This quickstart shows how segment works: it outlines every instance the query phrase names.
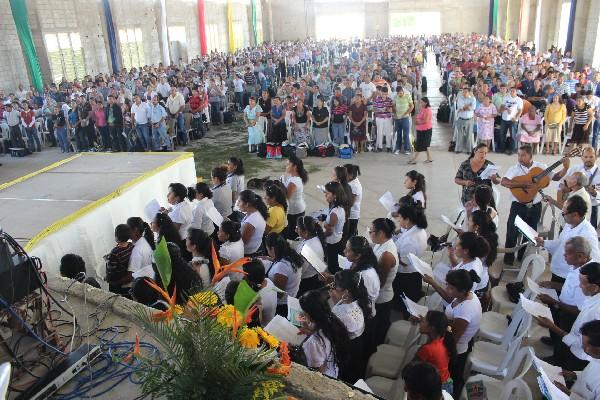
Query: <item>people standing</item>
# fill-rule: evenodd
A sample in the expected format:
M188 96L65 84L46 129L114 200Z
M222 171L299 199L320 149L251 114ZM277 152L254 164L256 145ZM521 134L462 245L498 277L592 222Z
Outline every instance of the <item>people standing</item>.
M455 140L455 153L465 152L469 154L474 146L473 143L473 119L476 106L476 100L471 91L470 87L467 85L463 85L461 94L457 96L457 105L456 103L457 114Z
M411 114L414 108L414 104L411 95L405 93L402 85L396 85L396 95L394 99L394 112L395 120L394 118L395 138L396 140L395 145L395 150L394 154L399 154L402 147L405 155L409 155L411 151L410 135L411 119Z
M416 164L416 161L421 152L425 151L427 155L427 159L423 162L428 163L434 162L433 161L430 149L432 134L432 122L433 118L432 111L430 107L430 103L428 97L424 97L420 100L421 104L420 110L415 119L417 136L415 152L413 156L409 161L408 164Z

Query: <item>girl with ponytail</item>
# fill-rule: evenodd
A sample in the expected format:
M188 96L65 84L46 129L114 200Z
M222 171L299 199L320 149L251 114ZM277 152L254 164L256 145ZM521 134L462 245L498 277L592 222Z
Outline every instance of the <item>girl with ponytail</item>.
M266 220L268 217L267 207L260 196L249 190L245 190L240 193L238 200L239 210L246 214L241 222L241 232L244 245L244 254L251 257L256 255L261 247L262 241L266 226Z
M410 170L405 176L404 185L406 189L409 189L408 195L410 195L417 203L420 202L422 207L426 209L426 186L425 179L424 175L414 170Z
M453 393L453 383L450 377L449 367L456 356L456 347L449 322L444 312L440 311L428 311L425 318L420 319L419 328L419 332L428 337L427 343L420 347L415 358L433 365L436 367L440 375L443 390L449 393Z
M154 247L155 249L154 235L150 226L139 217L129 217L126 224L129 226L131 238L134 245L130 258L128 270L133 273L149 265L152 265L152 258ZM150 278L154 278L153 276L149 276Z
M360 218L360 214L362 199L363 188L361 183L358 178L360 174L360 168L358 165L350 164L345 164L344 167L346 168L348 177L348 185L350 186L352 194L352 204L348 218L348 236L350 237L358 235L358 222Z
M296 230L295 235L299 236L301 240L299 241L296 252L300 254L304 246L309 246L321 261L325 261L325 250L326 246L324 233L319 223L312 216L302 216L297 219ZM309 290L316 289L322 287L317 270L305 260L302 267L301 277L301 281L298 293L298 297Z

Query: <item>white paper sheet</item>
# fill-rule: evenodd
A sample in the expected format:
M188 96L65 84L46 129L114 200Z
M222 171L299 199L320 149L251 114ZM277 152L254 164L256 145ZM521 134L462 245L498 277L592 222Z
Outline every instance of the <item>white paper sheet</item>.
M495 175L497 174L501 167L497 165L495 165L489 164L480 175L479 177L483 180L490 179Z
M438 282L445 285L446 281L446 277L448 273L451 269L447 264L441 262L437 264L433 270L433 276L436 280Z
M551 288L544 288L540 286L534 281L529 277L527 277L527 285L530 290L537 295L544 294L545 294L558 301L559 300L558 295L556 290Z
M566 394L556 387L556 386L551 379L544 370L540 370L540 376L547 391L545 395L551 399L549 400L569 400L570 396Z
M319 257L314 250L307 245L304 245L301 251L301 255L308 261L311 266L317 270L317 272L321 273L327 270L327 264L322 260Z
M539 236L537 232L530 226L520 217L517 214L514 224L517 228L528 240L534 244L536 244L535 238Z
M540 317L545 317L553 321L553 318L549 307L541 303L530 300L523 296L522 292L520 295L520 299L523 309L528 313L535 317L542 316Z
M300 319L298 318L302 311L299 301L297 298L291 296L287 296L287 302L288 312L287 317L290 322L294 325L300 327L301 325Z
M338 264L341 269L350 269L352 265L352 262L351 262L345 257L341 255L338 255Z
M368 393L374 394L374 393L370 387L368 385L363 379L360 379L354 383L353 386L362 390Z
M395 201L391 192L388 191L382 195L379 199L379 202L383 205L385 209L391 212L395 211L396 206L395 208L396 201Z
M462 230L462 227L458 225L454 224L454 222L444 215L441 215L441 217L442 221L451 227L451 228L459 230Z
M160 211L161 206L157 199L152 199L144 208L144 213L148 221L152 221L154 220L156 216Z
M285 318L279 315L275 315L275 317L269 322L264 329L279 340L288 342L289 344L299 346L306 337L304 334L300 334L300 330Z
M220 227L223 221L223 217L218 211L215 207L212 207L207 210L206 214L211 221L215 224Z
M416 317L422 317L424 318L429 310L426 306L416 303L410 299L403 295L402 294L402 299L407 308L407 311L412 315Z
M535 353L532 348L530 351L532 355L532 361L535 368L540 374L545 373L552 383L555 381L565 385L564 376L561 376L562 368L550 364L536 357Z
M411 253L409 253L408 256L410 262L413 267L423 276L428 275L433 277L434 275L433 271L430 265Z
M152 279L156 278L155 277L155 273L151 264L146 266L132 273L133 280L134 279L140 278L144 277Z
M227 286L231 280L230 277L226 276L225 277L215 284L213 288L214 291L218 296L222 303L225 303L225 291Z

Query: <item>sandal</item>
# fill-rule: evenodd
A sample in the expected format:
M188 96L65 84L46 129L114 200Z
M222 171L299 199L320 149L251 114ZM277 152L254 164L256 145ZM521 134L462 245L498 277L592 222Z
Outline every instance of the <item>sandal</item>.
M407 164L411 165L415 165L418 163L415 161L408 161Z
M431 163L434 161L432 160L425 160L424 163Z

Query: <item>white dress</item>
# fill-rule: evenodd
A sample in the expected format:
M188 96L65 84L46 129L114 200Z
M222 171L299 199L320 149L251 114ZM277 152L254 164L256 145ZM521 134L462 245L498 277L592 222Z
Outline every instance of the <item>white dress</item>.
M289 261L285 259L280 259L282 260L275 261L267 271L267 277L272 281L274 281L277 274L287 277L287 281L284 295L278 298L277 304L287 304L287 296L296 297L299 287L301 279L301 269L294 270L294 269Z
M351 340L360 336L361 336L364 331L365 327L364 314L357 301L353 301L352 303L347 303L339 302L332 308L332 312L337 316L347 329Z
M452 320L457 319L461 319L467 322L468 325L463 334L459 339L456 345L457 350L457 354L462 354L466 352L468 348L468 344L477 332L479 328L482 316L482 310L480 302L476 295L472 291L470 294L470 299L465 300L453 307L452 302L446 306L445 313L448 319Z
M174 223L180 224L179 233L182 240L187 239L187 232L192 222L192 206L190 202L186 200L181 202L174 205L171 210L168 214L171 219Z
M244 226L248 224L254 226L254 231L248 242L244 244L244 254L251 254L256 253L259 249L261 245L263 237L264 232L266 227L266 221L258 211L254 211L254 212L247 214L243 219L241 223L241 230L243 233Z
M209 235L214 232L214 224L211 219L207 215L208 209L214 208L214 204L212 200L208 198L204 198L192 204L194 205L192 216L192 220L191 227L196 229L200 229Z
M394 293L392 285L398 271L399 262L397 246L391 238L383 244L377 244L372 248L379 263L382 256L386 251L392 254L395 260L395 264L389 272L386 281L380 289L379 295L376 303L378 304L387 303L393 299Z
M319 330L308 338L302 345L306 358L308 367L320 369L321 367L325 366L323 373L324 374L333 378L337 378L338 374L338 367L335 362L331 343L327 337Z

